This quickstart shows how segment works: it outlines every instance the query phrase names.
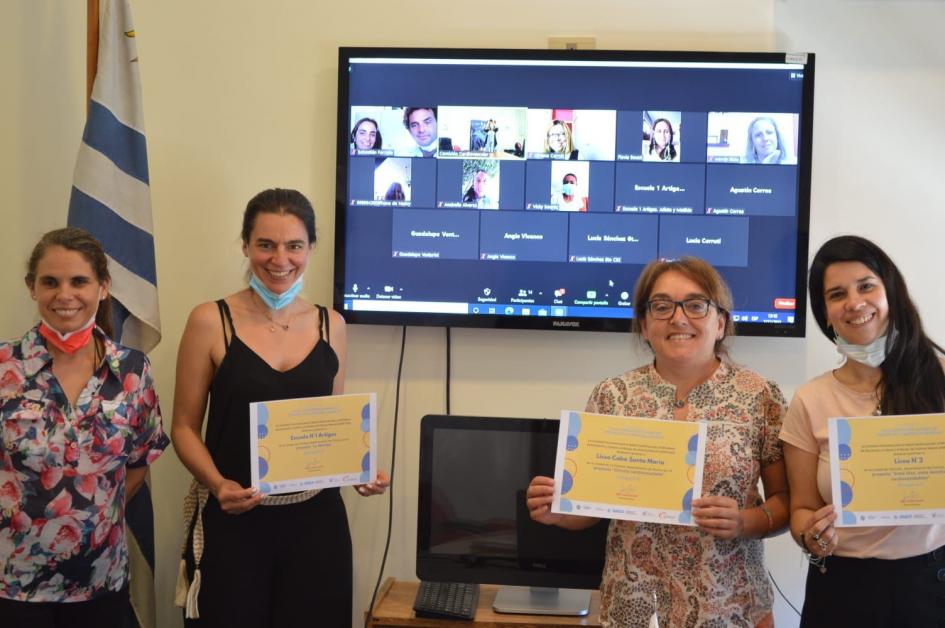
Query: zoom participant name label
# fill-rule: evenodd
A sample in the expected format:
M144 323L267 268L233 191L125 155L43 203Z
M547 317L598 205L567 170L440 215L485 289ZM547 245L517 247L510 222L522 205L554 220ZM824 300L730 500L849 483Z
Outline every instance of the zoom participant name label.
M461 210L400 209L393 212L392 237L391 247L392 257L414 259L476 259L478 255L478 212Z
M616 176L615 207L616 212L675 214L702 214L704 209L704 198L705 166L696 164L628 163L618 163L615 167Z
M716 266L746 267L748 263L749 235L749 219L744 217L686 216L661 216L660 220L658 256L662 258L678 258L684 256L693 256L701 258Z
M478 214L480 218L480 238L479 259L495 261L565 261L567 254L568 215L557 213L544 214L517 212L483 212Z
M568 262L581 263L645 264L656 257L657 251L658 217L627 214L598 214L589 213L571 215Z
M791 216L795 215L797 178L797 166L781 166L773 167L750 165L709 164L707 168L706 181L706 213L719 216Z

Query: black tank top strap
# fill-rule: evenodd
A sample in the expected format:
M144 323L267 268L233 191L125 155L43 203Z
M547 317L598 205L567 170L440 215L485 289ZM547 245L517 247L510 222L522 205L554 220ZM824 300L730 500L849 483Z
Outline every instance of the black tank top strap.
M235 329L230 311L228 305L223 298L216 301L220 314L224 337L225 347L228 351L231 339L231 338L235 336ZM228 323L230 332L228 338L227 329L227 325Z
M330 344L330 331L329 314L327 308L321 305L316 305L319 312L320 321L319 330L319 338L329 344Z

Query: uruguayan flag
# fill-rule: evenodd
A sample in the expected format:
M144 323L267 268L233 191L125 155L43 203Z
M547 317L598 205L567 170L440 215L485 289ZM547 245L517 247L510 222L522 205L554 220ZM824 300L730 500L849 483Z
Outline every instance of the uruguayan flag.
M87 229L101 241L109 258L115 339L125 345L147 352L161 340L146 147L134 28L128 0L100 0L98 62L85 129L77 158L67 224ZM129 555L131 605L126 625L153 628L155 623L153 514L149 486L146 482L126 507L127 538Z
M100 5L100 27L98 67L90 101L87 120L77 159L69 208L68 225L85 228L101 241L108 255L111 275L116 339L125 345L147 352L159 343L161 337L147 159L135 34L128 0L103 0Z

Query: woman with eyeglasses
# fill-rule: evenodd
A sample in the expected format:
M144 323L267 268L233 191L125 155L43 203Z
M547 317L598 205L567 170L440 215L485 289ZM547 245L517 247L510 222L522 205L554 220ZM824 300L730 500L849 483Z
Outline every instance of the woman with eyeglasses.
M569 125L560 120L553 120L546 130L546 134L544 146L544 151L550 158L572 160L577 160L579 152L573 145L572 133Z
M830 481L828 438L828 417L945 413L945 350L926 335L917 309L909 295L904 277L889 256L873 242L857 236L838 236L826 242L814 256L809 275L810 305L819 328L836 346L844 362L798 388L786 415L781 433L791 491L791 534L810 560L801 623L805 628L834 626L909 627L945 625L945 524L885 526L837 527Z
M702 497L692 501L693 527L617 520L611 520L601 590L601 625L607 627L646 626L655 612L661 626L773 626L772 593L764 568L762 539L783 530L788 520L788 492L781 447L778 438L785 402L777 385L728 360L723 340L733 332L730 291L715 269L702 260L685 257L676 261L654 261L645 268L635 287L634 302L637 306L633 326L654 354L653 362L598 384L588 400L586 411L591 413L685 421L705 421L708 426ZM596 519L550 512L555 487L553 478L535 477L527 489L527 504L533 520L571 530L593 526ZM760 478L765 495L757 490Z

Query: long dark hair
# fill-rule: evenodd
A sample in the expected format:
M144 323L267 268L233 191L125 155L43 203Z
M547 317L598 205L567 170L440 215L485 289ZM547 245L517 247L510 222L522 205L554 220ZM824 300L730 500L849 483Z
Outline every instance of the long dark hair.
M381 149L383 145L382 135L381 134L378 123L373 119L369 117L363 117L356 122L350 134L351 143L356 143L356 135L359 128L363 123L368 122L374 125L376 134L374 142L371 149Z
M675 132L671 122L665 118L658 118L653 123L651 127L651 136L648 153L652 155L657 148L657 144L655 138L655 128L660 122L664 122L668 126L670 133L670 140L667 146L657 152L659 159L668 161L676 158L677 152L675 148Z
M106 255L100 242L88 232L83 229L74 227L68 227L50 231L43 235L34 247L27 263L27 273L24 278L28 287L32 289L35 285L38 264L50 247L59 246L68 250L78 252L90 265L97 280L100 284L109 283L111 279ZM110 337L114 336L111 315L111 299L110 291L108 296L99 303L96 315L96 324Z
M822 245L811 264L809 283L811 308L817 323L823 333L835 343L835 335L827 322L824 289L824 276L828 265L840 262L857 262L865 264L884 284L888 305L888 329L897 332L886 334L886 358L880 367L882 375L877 388L883 415L945 412L945 376L938 355L945 351L925 334L918 312L909 295L904 278L892 260L876 244L862 237L846 235L833 238Z

